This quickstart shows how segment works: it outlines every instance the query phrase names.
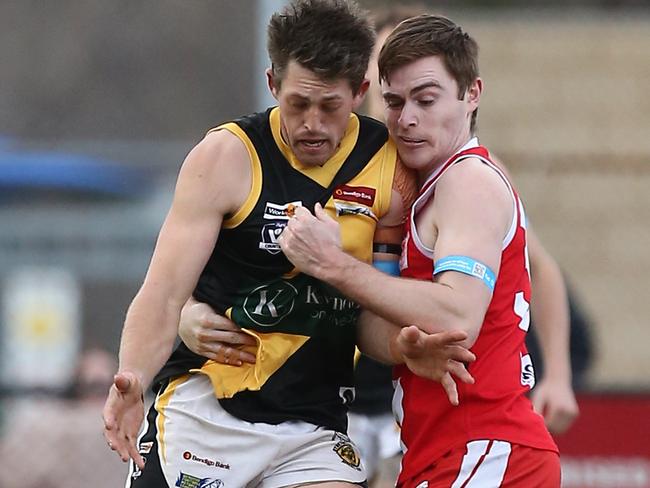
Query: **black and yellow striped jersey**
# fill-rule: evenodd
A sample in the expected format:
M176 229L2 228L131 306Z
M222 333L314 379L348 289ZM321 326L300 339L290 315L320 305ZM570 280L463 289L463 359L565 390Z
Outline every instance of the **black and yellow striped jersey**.
M220 126L212 130L229 130L244 143L250 156L252 179L251 192L239 210L224 220L217 244L200 277L194 293L195 298L212 306L215 311L228 317L257 339L256 365L230 366L217 363L193 354L181 343L158 376L158 381L191 371L208 374L223 408L236 417L252 422L280 423L289 420L302 420L341 431L345 431L347 404L353 397L353 362L358 306L331 287L307 275L297 272L281 251L277 239L288 221L293 205L312 209L317 201L339 222L343 247L347 252L366 262L371 261L373 236L377 222L389 209L397 153L383 125L373 119L352 114L345 134L337 151L323 166L307 167L301 165L281 136L279 108L273 108Z

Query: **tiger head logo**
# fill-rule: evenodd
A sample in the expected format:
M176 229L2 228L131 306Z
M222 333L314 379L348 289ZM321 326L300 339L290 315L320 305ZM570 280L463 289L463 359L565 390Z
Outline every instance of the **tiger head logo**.
M340 434L336 434L334 439L338 440L338 441L333 448L334 452L341 458L342 462L357 470L361 470L360 465L360 458L354 446L348 437Z

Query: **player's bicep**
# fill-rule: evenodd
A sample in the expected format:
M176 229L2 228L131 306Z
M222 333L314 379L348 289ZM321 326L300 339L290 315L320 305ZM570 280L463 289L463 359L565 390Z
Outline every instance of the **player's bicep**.
M222 216L212 212L212 218L201 218L201 209L194 209L190 212L174 203L171 208L160 231L147 276L145 280L145 286L160 288L166 288L165 296L183 301L187 299L203 267L207 261L217 239Z
M189 154L180 171L171 207L161 228L145 282L145 287L165 288L165 295L182 303L188 298L212 252L216 243L224 216L236 208L243 192L237 190L242 184L233 182L233 176L222 170L220 160L228 156L231 151L228 145L222 149L217 138L216 148L214 143L200 144ZM240 165L245 172L248 166Z
M504 239L511 224L514 211L514 204L507 186L493 170L477 162L464 164L450 170L450 174L437 186L434 208L437 231L434 255L435 268L449 270L435 273L434 280L457 291L454 295L459 307L467 311L474 328L480 326L490 301L495 280L499 272Z

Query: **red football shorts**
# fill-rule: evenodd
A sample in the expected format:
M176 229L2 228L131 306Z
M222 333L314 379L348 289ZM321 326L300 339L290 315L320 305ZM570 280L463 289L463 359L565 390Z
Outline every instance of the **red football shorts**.
M470 442L465 446L454 449L446 454L419 475L405 480L402 472L398 486L402 488L559 488L561 479L560 463L558 454L552 451L536 449L503 441L491 440L479 440Z

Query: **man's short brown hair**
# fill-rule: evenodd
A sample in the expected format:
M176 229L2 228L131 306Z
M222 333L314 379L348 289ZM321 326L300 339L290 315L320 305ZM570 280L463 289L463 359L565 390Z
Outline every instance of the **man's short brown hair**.
M268 41L267 46L272 65L273 74L280 86L286 69L291 59L327 80L342 78L347 79L354 93L358 91L363 81L375 39L374 29L366 12L360 9L354 0L294 0L281 11L273 15L268 26Z
M462 28L446 17L428 14L424 14L404 20L393 30L386 40L379 54L378 64L380 80L388 81L394 71L406 65L428 56L441 56L445 67L458 84L458 98L462 99L469 88L479 76L478 61L478 45L475 40L462 30ZM476 122L477 108L472 117L472 131Z

